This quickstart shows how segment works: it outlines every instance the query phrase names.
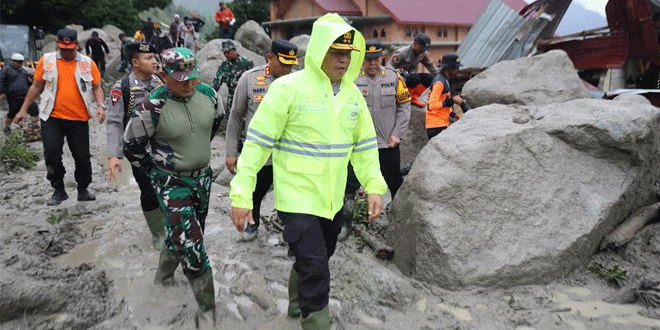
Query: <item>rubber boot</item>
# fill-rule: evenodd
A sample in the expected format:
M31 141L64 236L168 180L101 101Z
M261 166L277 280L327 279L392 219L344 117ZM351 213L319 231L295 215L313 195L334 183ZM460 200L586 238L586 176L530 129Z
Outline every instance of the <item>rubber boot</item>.
M178 256L167 248L163 248L160 253L158 269L157 270L154 279L154 284L166 286L172 286L177 284L174 278L174 273L176 269L180 263L180 260Z
M329 308L327 305L323 309L310 313L307 317L301 318L300 322L304 330L329 330L331 326L331 318Z
M418 85L412 88L408 88L411 96L411 103L414 105L421 107L425 107L426 105L425 103L419 100L419 97L424 93L427 88L422 84L418 84Z
M214 329L216 324L215 295L212 270L210 270L198 278L189 280L195 299L198 304L198 309L195 320L196 327L199 329Z
M338 237L338 241L345 241L349 237L352 230L352 224L353 212L355 201L355 193L346 193L344 199L344 203L342 209L339 211L342 212L341 216L342 226L341 231Z
M151 211L143 211L143 213L150 231L152 235L152 241L153 245L156 250L161 251L165 248L164 243L166 237L165 228L163 222L163 214L162 209L158 208Z
M288 285L289 301L288 309L287 313L289 317L293 318L297 318L301 316L301 311L298 299L298 289L299 275L292 266Z

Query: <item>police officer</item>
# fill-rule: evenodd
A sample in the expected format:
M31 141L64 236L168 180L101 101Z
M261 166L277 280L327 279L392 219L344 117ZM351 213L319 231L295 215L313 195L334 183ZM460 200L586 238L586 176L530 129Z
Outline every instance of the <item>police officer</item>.
M126 45L127 57L131 59L132 69L131 73L115 83L110 92L110 104L107 113L108 182L116 179L116 171L122 172L121 160L123 156L122 146L125 127L135 106L145 100L154 89L162 84L162 80L156 75L158 63L155 56L153 47L143 42L131 42ZM152 241L155 249L160 251L163 247L165 234L163 223L163 214L160 208L154 189L151 184L148 173L140 168L132 166L132 173L141 191L140 198L142 210L152 235Z
M372 117L377 137L380 165L380 169L393 198L404 180L399 172L400 164L400 155L399 144L406 131L410 117L410 96L402 77L395 70L381 66L382 60L382 47L379 40L367 40L366 45L365 57L361 73L355 81L356 86L360 89L364 97ZM352 214L352 203L355 191L354 187L357 180L351 169L349 169L344 211ZM338 240L345 240L350 232L352 216L348 214L343 217L344 223Z
M279 77L290 73L293 65L298 65L297 56L297 46L285 40L277 39L272 41L270 52L266 54L267 64L246 71L239 79L227 125L226 142L226 165L228 170L235 175L238 156L245 134L244 132L266 93L271 82ZM253 206L252 213L255 224L250 224L241 235L243 241L252 241L256 236L259 225L260 207L263 199L273 183L273 167L270 159L257 174L256 188L253 194Z
M437 75L438 71L430 57L427 51L431 41L428 35L420 33L416 36L412 45L401 48L394 52L393 56L389 60L388 65L402 74L409 89L411 96L411 103L419 107L423 107L426 105L418 99L431 84L434 76ZM420 62L426 67L430 74L422 73L417 73L417 67Z
M240 77L244 72L254 67L253 61L248 59L245 57L238 54L237 51L238 44L232 40L226 40L222 42L222 50L226 59L220 66L213 81L213 88L217 92L223 83L226 84L228 89L226 115L232 107L233 96Z

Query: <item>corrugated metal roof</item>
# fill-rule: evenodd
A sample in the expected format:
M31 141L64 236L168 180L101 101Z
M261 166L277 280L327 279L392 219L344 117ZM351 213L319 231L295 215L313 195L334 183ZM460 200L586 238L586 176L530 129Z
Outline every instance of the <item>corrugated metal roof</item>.
M352 1L348 0L314 0L318 5L326 11L329 12L337 13L341 15L348 15L361 16L362 14L361 10Z
M461 58L461 62L467 68L485 68L497 63L513 44L515 37L525 25L525 19L507 5L499 0L490 0L484 12L470 30L456 52Z
M416 0L412 1L394 0L379 0L382 6L391 13L398 22L403 23L418 23L422 22L429 23L467 25L472 25L480 16L487 4L487 0ZM518 11L522 10L527 4L524 0L504 0L510 7Z

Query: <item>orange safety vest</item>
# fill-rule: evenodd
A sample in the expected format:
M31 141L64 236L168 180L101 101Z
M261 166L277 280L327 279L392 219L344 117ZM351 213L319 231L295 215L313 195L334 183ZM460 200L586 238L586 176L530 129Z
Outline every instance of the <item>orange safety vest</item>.
M444 127L449 126L449 120L450 114L453 110L452 107L445 107L443 104L447 98L452 97L449 88L445 92L445 86L441 80L435 80L435 82L432 86L431 94L428 101L428 108L426 114L426 129Z
M218 9L216 12L215 19L218 24L223 27L228 27L230 26L230 22L234 17L234 16L230 8L226 8L223 10Z

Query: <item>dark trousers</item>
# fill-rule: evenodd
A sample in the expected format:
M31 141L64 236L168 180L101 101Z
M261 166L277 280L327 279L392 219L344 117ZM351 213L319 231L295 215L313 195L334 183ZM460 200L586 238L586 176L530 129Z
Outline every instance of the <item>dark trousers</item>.
M383 148L379 149L379 153L380 169L390 191L393 200L396 193L402 184L403 183L403 179L400 173L400 150L398 145L394 148Z
M434 77L432 74L428 73L413 73L415 74L411 74L406 77L406 86L409 88L414 88L418 85L421 84L427 88L429 88L430 87Z
M7 100L9 108L9 111L7 115L7 118L11 119L15 118L16 114L18 114L23 103L25 99L25 95L18 97L11 96L7 95ZM36 102L33 102L28 109L28 113L31 117L38 116L39 112L38 106L37 106Z
M433 128L426 129L427 133L427 136L429 140L447 128L446 125L445 127L441 127Z
M284 239L289 245L295 256L294 269L299 274L298 291L298 298L303 318L307 316L312 312L320 310L327 306L329 301L330 281L329 259L333 254L335 250L338 236L341 230L342 221L336 217L332 220L308 214L291 213L278 211L278 215L284 221L284 230L283 235Z
M140 198L142 210L146 212L152 211L157 209L160 207L158 199L150 178L149 173L146 173L142 168L136 167L131 165L133 175L139 187L140 191Z
M269 190L273 182L273 165L268 165L262 167L260 171L257 173L257 177L255 190L253 193L253 209L252 211L253 219L255 222L255 228L258 228L260 221L260 209L262 201L265 196Z
M47 121L41 121L41 132L44 149L44 156L47 169L47 178L55 189L64 189L64 183L63 179L66 171L62 162L63 147L65 137L75 162L75 167L74 178L77 183L79 191L87 188L91 182L92 178L92 172L90 156L89 127L87 121L73 121L50 117Z
M233 28L232 26L226 27L219 26L219 30L220 38L225 39L232 39L233 37Z
M96 64L102 76L104 75L105 71L105 66L106 64L105 59L105 55L101 56L92 58L93 60Z

